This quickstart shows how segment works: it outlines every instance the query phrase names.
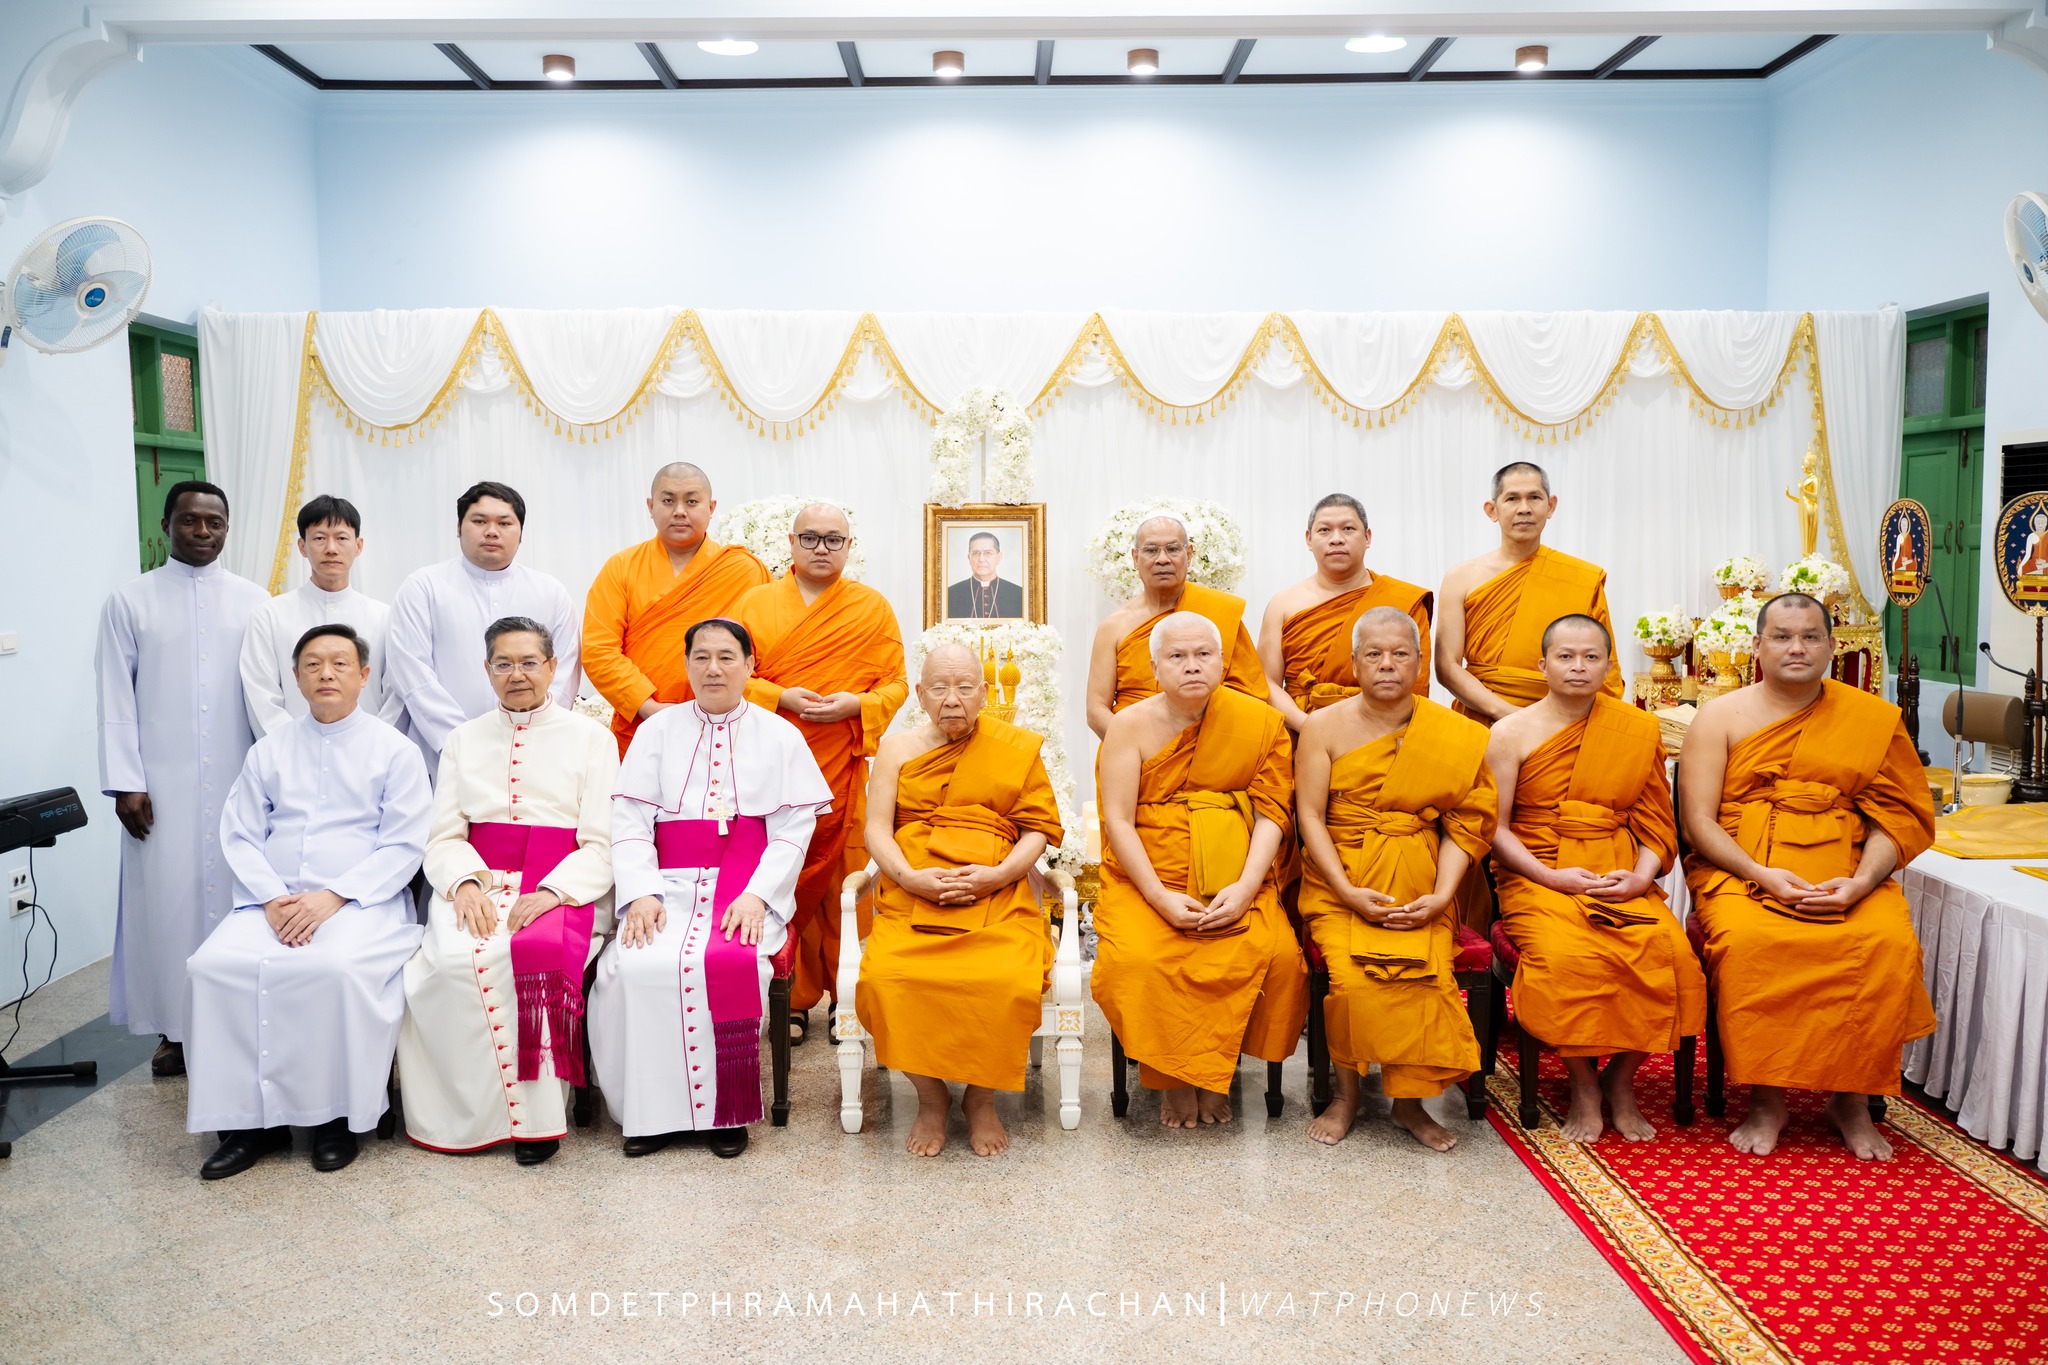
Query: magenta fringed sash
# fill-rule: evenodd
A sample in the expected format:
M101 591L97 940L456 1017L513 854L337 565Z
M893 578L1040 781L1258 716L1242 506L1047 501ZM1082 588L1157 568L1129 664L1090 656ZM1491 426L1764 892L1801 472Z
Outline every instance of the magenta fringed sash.
M584 1074L582 1036L585 1003L581 984L593 932L595 907L563 905L540 916L512 935L510 949L518 1014L518 1079L523 1082L538 1080L544 1024L555 1076L578 1086L588 1083ZM574 828L507 823L473 823L467 840L490 870L520 870L519 893L531 893L578 845Z
M665 869L718 869L712 900L712 922L704 957L704 974L714 1029L717 1086L713 1125L722 1129L756 1123L763 1117L759 1054L762 1014L757 945L744 944L736 933L729 939L717 929L725 910L746 888L766 848L765 819L741 816L727 819L728 834L720 834L718 820L657 821L654 828L659 865Z

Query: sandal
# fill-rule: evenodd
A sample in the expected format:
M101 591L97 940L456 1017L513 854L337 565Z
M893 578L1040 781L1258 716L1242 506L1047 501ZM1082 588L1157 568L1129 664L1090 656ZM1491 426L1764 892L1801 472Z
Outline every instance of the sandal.
M790 1043L792 1047L802 1045L807 1038L808 1028L808 1010L793 1011L788 1020L791 1034Z

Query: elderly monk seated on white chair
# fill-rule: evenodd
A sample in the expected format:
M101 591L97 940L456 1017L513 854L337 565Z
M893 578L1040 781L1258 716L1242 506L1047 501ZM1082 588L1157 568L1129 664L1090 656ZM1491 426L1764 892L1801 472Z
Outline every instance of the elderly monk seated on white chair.
M689 1132L704 1132L715 1156L736 1157L748 1147L747 1127L763 1117L759 1047L772 959L785 942L799 877L817 821L833 797L803 737L791 722L743 698L754 660L753 639L739 622L711 617L686 631L686 668L694 700L658 710L641 723L625 756L613 805L615 899L622 908L618 935L599 960L588 1021L594 1063L609 1110L622 1126L627 1157L646 1156Z
M917 1089L920 1108L905 1145L914 1155L934 1156L944 1147L951 1100L947 1081L964 1083L963 1106L972 1151L986 1157L1006 1150L1009 1138L994 1109L994 1090L1023 1090L1030 1039L1039 1025L1052 949L1029 872L1046 848L1064 838L1055 796L1040 757L1041 736L981 713L987 694L979 660L962 645L941 645L925 659L916 695L927 723L882 741L868 786L866 844L879 871L873 927L862 957L856 1001L857 1017L874 1038L878 1063L906 1074Z
M433 889L424 941L404 972L408 1009L397 1047L405 1124L411 1141L432 1150L462 1153L511 1142L520 1165L537 1165L554 1155L565 1132L567 1086L583 1084L583 974L611 921L611 799L618 773L617 746L605 726L550 699L558 659L550 632L531 618L507 617L487 628L485 668L499 708L455 727L442 749L425 870Z
M432 794L418 749L410 740L357 705L371 675L368 645L347 625L319 625L305 632L294 650L294 674L310 712L269 732L252 747L222 811L220 847L234 878L234 907L188 960L188 1131L221 1130L222 1143L200 1172L208 1180L238 1175L267 1153L290 1148L292 1126L313 1127L312 1164L317 1171L339 1170L357 1155L356 1133L374 1127L388 1105L388 1076L404 1006L401 973L422 937L407 888L419 867L428 832Z

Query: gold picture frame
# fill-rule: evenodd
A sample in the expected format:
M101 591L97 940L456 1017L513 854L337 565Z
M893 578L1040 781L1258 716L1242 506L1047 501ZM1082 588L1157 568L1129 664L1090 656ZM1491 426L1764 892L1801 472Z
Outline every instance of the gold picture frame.
M925 504L924 624L926 628L944 622L1023 620L1046 624L1045 504L970 504L954 507ZM987 536L995 538L998 559L992 577L976 592L968 556L969 541Z

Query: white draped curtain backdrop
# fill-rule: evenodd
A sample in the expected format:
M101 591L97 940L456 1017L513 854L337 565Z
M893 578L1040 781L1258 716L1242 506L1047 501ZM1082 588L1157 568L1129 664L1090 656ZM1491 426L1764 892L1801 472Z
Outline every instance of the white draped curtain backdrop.
M1093 763L1081 706L1089 638L1112 604L1086 570L1086 542L1120 505L1165 496L1215 499L1238 518L1246 535L1248 623L1276 590L1313 570L1302 537L1310 505L1333 490L1359 496L1372 520L1371 567L1434 588L1450 564L1488 549L1497 535L1481 510L1493 469L1518 458L1543 463L1560 498L1547 543L1605 566L1626 670L1648 667L1627 632L1637 614L1673 606L1704 616L1717 601L1708 571L1723 556L1753 552L1775 568L1798 556L1797 515L1785 498L1823 417L1846 554L1866 596L1880 592L1876 525L1897 484L1903 332L1898 311L1814 314L1824 415L1795 349L1801 314L1661 313L1659 341L1634 313L1461 314L1466 344L1439 347L1448 314L1103 314L1098 330L1084 314L963 315L725 312L693 314L702 340L677 340L677 309L603 311L431 310L315 315L308 354L308 314L203 315L201 325L209 463L235 509L227 562L238 573L270 583L299 444L299 496L343 495L363 510L366 545L357 584L387 602L407 572L456 552L454 497L480 478L507 481L528 500L522 560L561 578L579 598L607 555L652 533L643 507L652 470L676 458L704 466L723 505L788 492L849 503L861 518L866 580L890 597L907 639L922 630L922 509L929 485L930 416L971 387L1002 388L1028 403L1064 373L1037 411L1038 496L1047 506L1048 621L1063 634L1067 738L1079 775ZM1706 400L1738 416L1707 409L1673 371L1673 352ZM304 561L291 554L281 585L304 581Z

